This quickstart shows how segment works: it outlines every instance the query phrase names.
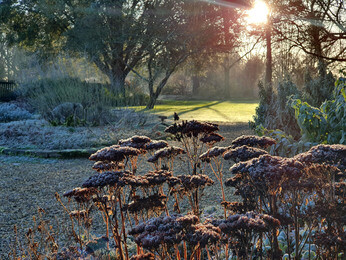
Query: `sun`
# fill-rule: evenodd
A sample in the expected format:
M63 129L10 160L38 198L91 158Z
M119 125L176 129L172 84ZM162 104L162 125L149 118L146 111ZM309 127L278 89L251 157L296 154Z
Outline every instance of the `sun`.
M266 23L268 18L269 10L269 9L266 3L260 0L256 0L254 4L253 8L248 11L247 12L247 16L246 20L248 24L257 24Z

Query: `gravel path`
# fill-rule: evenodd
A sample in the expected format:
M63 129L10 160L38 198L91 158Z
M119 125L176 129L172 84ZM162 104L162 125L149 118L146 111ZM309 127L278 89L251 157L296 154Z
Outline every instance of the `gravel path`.
M61 194L79 185L87 178L95 172L91 168L93 163L85 159L58 160L13 156L8 156L0 155L0 253L0 257L7 252L10 238L14 236L13 227L16 224L20 230L26 230L33 225L32 216L37 214L38 207L43 208L46 212L48 218L53 219L56 217L63 222L64 220L62 207L56 201L54 195L55 191ZM220 134L226 137L226 141L221 145L226 145L233 139L243 134L252 134L246 124L236 124L232 125L220 125ZM219 201L219 187L212 188L205 197L205 203L211 203L212 206Z

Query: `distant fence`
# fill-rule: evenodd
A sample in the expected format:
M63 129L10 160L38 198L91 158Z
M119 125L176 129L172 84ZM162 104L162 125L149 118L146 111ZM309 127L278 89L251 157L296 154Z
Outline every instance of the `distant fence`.
M13 99L15 95L14 96L14 91L16 87L16 85L14 81L1 81L0 79L0 101L7 101Z

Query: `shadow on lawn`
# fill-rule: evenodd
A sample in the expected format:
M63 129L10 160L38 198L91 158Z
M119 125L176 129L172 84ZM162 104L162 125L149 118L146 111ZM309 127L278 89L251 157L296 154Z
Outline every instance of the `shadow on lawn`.
M213 110L219 113L219 112L214 109L211 109L210 107L221 103L224 101L217 101L204 105L192 108L193 109L187 109L183 111L179 111L179 116L183 115L190 112L199 110L205 108ZM167 117L170 119L173 118L173 114Z

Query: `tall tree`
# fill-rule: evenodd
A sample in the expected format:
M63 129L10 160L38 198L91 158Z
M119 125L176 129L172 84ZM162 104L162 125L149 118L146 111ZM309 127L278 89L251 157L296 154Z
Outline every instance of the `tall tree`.
M146 68L148 88L150 95L150 100L147 106L148 109L153 108L156 101L163 88L166 84L170 76L190 57L194 59L198 56L206 56L210 55L211 49L217 45L217 38L218 32L214 20L215 18L214 7L205 3L200 3L193 1L180 1L166 0L156 6L150 14L150 19L153 27L156 31L156 35L152 39L154 43L148 51L148 55L144 60ZM203 22L196 24L196 15L203 17ZM204 10L195 14L195 8L198 4L198 10Z
M344 30L345 26L345 5L343 1L335 0L287 0L283 1L276 1L272 3L276 11L273 18L275 22L273 27L279 40L289 42L292 47L300 49L308 55L316 57L319 62L341 62L346 61L346 34Z
M9 29L7 36L11 44L18 44L34 51L40 51L44 56L58 53L61 49L88 56L109 79L112 90L116 93L125 93L125 78L134 67L148 54L147 50L152 44L151 39L156 32L148 24L148 13L160 1L152 0L99 0L69 1L59 0L55 1L41 0L34 0L22 1L4 0L0 5L0 23L6 24Z

